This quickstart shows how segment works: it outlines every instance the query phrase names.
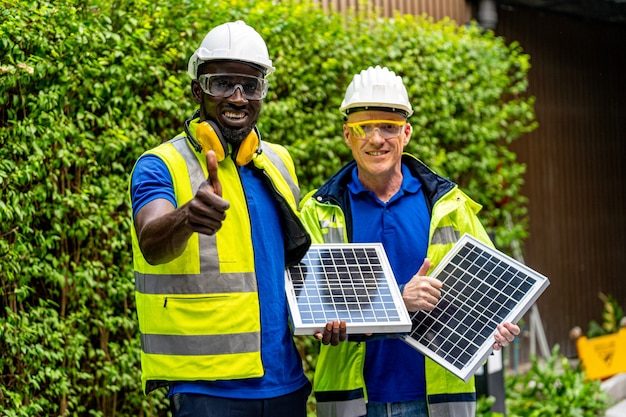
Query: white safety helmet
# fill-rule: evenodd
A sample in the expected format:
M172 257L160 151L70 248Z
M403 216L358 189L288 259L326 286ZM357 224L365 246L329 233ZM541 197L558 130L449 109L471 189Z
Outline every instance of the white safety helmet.
M354 109L364 110L369 109L389 109L393 111L401 113L408 117L413 114L413 110L408 98L408 94L401 77L384 67L376 66L362 71L354 76L346 91L345 95L340 108L341 113L346 116Z
M205 37L200 46L191 57L188 64L188 73L193 79L197 79L197 72L199 65L207 61L218 60L238 61L250 64L257 67L263 71L266 76L272 73L275 69L272 65L266 44L260 35L251 27L242 21L236 21L223 24L212 29Z

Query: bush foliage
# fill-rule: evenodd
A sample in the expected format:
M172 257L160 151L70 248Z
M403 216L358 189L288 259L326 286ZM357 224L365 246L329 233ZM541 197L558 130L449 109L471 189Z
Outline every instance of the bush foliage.
M559 352L559 345L555 345L552 349L551 356L544 361L540 361L537 357L531 357L531 367L527 372L510 376L506 379L507 401L507 415L514 417L532 417L555 416L590 417L604 416L612 401L608 394L603 391L599 380L589 380L579 364L573 364Z
M529 58L519 47L474 26L463 27L449 21L434 22L426 17L400 16L388 20L358 12L347 16L321 11L315 2L195 1L170 2L162 0L0 1L0 289L0 416L147 416L167 413L162 392L145 397L140 390L139 344L133 294L134 289L129 226L128 177L136 158L144 151L177 134L194 110L186 70L187 60L209 29L228 20L243 19L264 36L276 67L259 124L265 139L287 145L295 160L303 192L316 187L351 157L341 138L342 119L337 110L352 75L371 65L386 65L404 78L416 111L410 120L415 130L409 149L437 171L455 180L486 208L481 215L502 248L526 235L525 202L520 193L524 168L505 145L535 128L533 99L525 96ZM315 361L315 342L306 338L299 340L309 376ZM505 225L509 215L513 226Z

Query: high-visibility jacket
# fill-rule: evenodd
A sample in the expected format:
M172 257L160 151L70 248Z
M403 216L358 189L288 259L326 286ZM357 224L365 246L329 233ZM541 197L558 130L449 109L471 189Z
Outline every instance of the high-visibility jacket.
M403 164L408 167L412 175L420 180L431 217L427 255L434 267L465 232L491 244L490 239L477 217L481 206L473 201L452 182L439 176L411 155L405 154L402 159ZM317 404L317 414L321 417L358 417L366 414L367 393L363 373L366 343L347 341L336 346L322 345L314 376L314 388ZM303 199L301 217L314 243L338 243L351 241L353 227L349 196L347 186L352 179L351 174L356 164L353 160L342 168L318 190L314 190ZM473 376L467 383L426 357L425 368L427 402L430 417L474 417L476 397Z
M171 381L225 380L260 377L264 374L261 358L261 331L260 310L249 217L246 200L237 167L232 159L227 157L217 165L224 198L231 205L220 230L213 236L195 233L189 238L186 248L180 256L165 264L151 265L146 261L139 246L136 232L133 224L132 236L135 276L135 293L141 341L142 385L146 393ZM296 264L308 250L310 240L298 216L299 190L293 162L286 150L281 146L261 141L261 147L247 167L261 171L280 208L284 234L286 265ZM195 152L183 134L145 153L158 156L166 165L172 178L178 208L188 202L207 178L206 157L200 152Z

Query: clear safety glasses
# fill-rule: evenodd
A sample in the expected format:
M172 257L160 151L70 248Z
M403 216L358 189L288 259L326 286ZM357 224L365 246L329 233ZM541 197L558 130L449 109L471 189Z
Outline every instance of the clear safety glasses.
M229 97L234 94L236 89L239 88L243 95L248 100L260 100L266 97L268 89L268 83L266 79L243 74L201 74L198 79L202 89L205 93L214 97L223 98Z
M358 139L370 139L376 130L378 130L380 136L385 139L397 138L401 133L403 128L406 124L406 121L386 120L367 120L365 121L346 123L347 126L354 137Z

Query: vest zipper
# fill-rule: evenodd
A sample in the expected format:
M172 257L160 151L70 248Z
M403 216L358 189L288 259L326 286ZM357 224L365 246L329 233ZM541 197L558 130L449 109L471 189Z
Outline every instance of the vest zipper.
M208 296L194 297L165 297L164 301L163 308L167 308L167 304L170 299L175 300L195 301L196 300L209 299L224 298L229 296L227 295L206 295Z

